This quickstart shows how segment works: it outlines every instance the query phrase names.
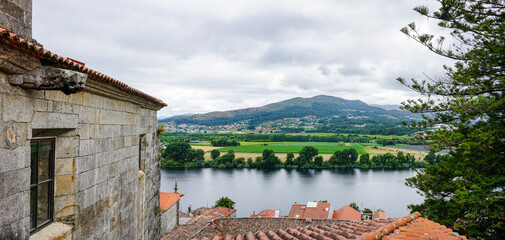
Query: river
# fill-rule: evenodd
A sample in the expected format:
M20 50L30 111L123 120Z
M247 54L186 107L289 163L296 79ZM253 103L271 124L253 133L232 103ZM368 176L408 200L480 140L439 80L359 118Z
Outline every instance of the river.
M397 217L409 215L408 205L414 203L420 203L424 200L414 189L405 186L405 178L415 176L415 171L409 169L405 170L365 170L357 169L293 170L279 169L275 170L243 169L214 169L210 168L196 169L174 169L161 169L161 192L173 192L174 185L176 179L179 188L178 192L186 194L181 199L180 210L186 212L190 203L193 209L203 206L212 207L216 200L225 195L236 202L237 217L249 217L254 211L259 212L267 208L281 210L281 216L287 216L294 202L305 204L309 201L328 200L334 210L355 201L362 210L365 206L373 210L380 208L386 211L387 217Z

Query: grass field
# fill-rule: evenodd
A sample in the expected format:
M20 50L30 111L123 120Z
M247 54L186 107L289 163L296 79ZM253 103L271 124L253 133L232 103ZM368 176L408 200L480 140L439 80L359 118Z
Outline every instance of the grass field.
M305 146L313 146L318 149L320 154L333 154L335 151L353 148L360 154L366 153L364 149L360 144L354 143L350 144L342 145L338 143L328 142L266 142L268 143L262 142L241 142L241 146L220 148L219 150L222 152L227 152L228 150L232 150L236 152L247 153L262 153L266 149L270 149L277 153L286 153L290 152L297 153Z

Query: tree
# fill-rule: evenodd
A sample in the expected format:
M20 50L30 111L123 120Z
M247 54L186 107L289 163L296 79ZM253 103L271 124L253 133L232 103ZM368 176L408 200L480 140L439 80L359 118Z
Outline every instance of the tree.
M294 154L292 152L288 152L290 153L287 153L285 163L284 161L284 166L286 167L290 167L294 164L293 160L294 158Z
M265 149L262 153L262 163L260 167L264 168L269 169L277 167L281 165L281 162L277 156L275 156L274 151L270 149Z
M321 155L317 156L314 158L314 164L319 167L321 167L322 166L324 161L323 156L319 156Z
M318 149L317 149L312 146L304 146L299 152L299 157L302 163L307 163L311 162L314 157L318 155Z
M214 160L218 157L220 156L220 151L217 149L213 149L211 152L211 156L212 160Z
M180 163L184 163L186 161L188 153L191 148L190 144L185 142L175 142L167 145L167 146L163 153L163 157L171 159Z
M348 205L357 211L360 211L359 206L354 202L353 202Z
M439 0L441 7L437 10L431 11L425 6L417 6L414 10L423 15L438 21L439 26L449 30L454 44L449 48L444 45L445 38L420 33L414 22L400 30L436 54L456 61L452 67L444 66L445 75L431 78L429 82L414 80L408 82L403 78L398 78L399 81L415 91L425 96L425 99L409 100L403 104L403 108L415 113L431 113L423 121L413 122L412 126L425 130L438 124L443 124L441 128L431 131L425 131L428 142L434 152L443 149L451 149L449 155L442 158L439 164L429 166L424 170L419 170L416 176L407 180L407 185L418 189L426 199L422 204L408 206L413 211L419 211L425 216L444 225L453 226L459 232L471 238L498 239L505 239L505 96L505 2L501 0Z
M360 164L363 165L368 165L371 163L370 159L370 155L368 153L364 153L366 154L361 155L359 159Z
M222 198L218 199L213 207L213 208L220 207L224 207L234 209L235 202L230 199L231 198L225 197L220 197Z

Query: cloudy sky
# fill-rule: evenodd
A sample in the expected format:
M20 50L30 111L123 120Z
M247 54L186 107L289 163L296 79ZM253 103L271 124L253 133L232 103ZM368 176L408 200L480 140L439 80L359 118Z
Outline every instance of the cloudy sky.
M395 81L396 77L417 78L442 74L442 65L451 63L430 52L398 31L414 20L424 33L436 31L436 22L425 18L414 12L412 8L419 5L430 5L435 1L415 0L225 0L200 1L186 0L38 0L33 2L33 37L51 51L86 63L88 67L106 74L165 101L169 105L158 113L160 117L190 113L200 113L258 106L295 97L310 97L322 94L336 96L348 99L359 99L370 104L395 104L418 95Z

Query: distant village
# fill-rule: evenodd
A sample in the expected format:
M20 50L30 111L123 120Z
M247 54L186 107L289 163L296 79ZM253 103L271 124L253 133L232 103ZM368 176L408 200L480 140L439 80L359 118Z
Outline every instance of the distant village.
M190 124L177 124L173 121L169 122L163 122L161 123L168 132L204 133L237 133L250 132L252 131L260 133L274 133L283 132L283 129L293 129L314 130L317 126L320 118L315 116L304 116L306 117L289 118L285 118L273 121L269 121L252 127L249 120L247 120L225 125L210 126ZM348 116L349 119L364 118L368 118L362 116L360 117ZM339 117L336 114L334 118Z

